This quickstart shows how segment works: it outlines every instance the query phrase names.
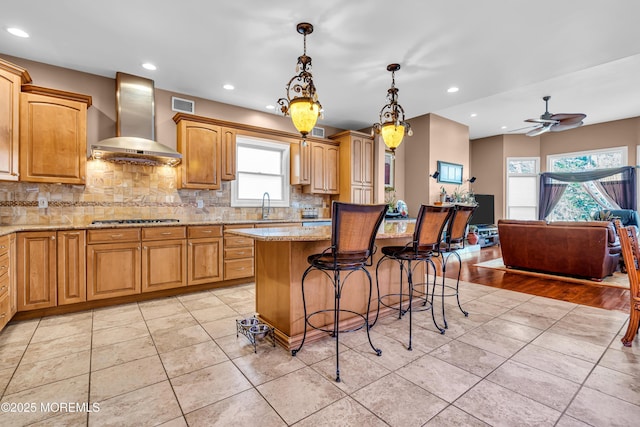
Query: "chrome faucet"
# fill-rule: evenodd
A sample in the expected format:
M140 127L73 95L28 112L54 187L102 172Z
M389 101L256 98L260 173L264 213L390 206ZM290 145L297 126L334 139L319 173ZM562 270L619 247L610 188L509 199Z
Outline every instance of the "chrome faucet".
M262 202L262 219L268 219L270 212L270 196L268 192L263 193ZM266 213L265 212L265 196L268 202L267 206Z

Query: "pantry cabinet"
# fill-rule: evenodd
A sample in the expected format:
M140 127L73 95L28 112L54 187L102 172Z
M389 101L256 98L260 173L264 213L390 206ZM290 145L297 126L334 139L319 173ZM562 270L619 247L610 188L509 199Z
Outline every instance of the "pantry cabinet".
M345 131L330 137L330 138L340 143L340 159L339 163L340 179L340 187L339 196L335 199L344 202L367 204L373 203L374 170L374 141L371 136L360 132L350 131Z
M20 160L20 180L31 182L75 184L85 184L86 174L86 141L87 109L91 104L91 97L83 95L30 85L23 85L20 97Z

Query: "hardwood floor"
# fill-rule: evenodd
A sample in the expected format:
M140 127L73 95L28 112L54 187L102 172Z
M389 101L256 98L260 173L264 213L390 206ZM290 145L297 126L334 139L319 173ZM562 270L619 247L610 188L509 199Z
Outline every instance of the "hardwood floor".
M484 268L475 267L473 264L501 257L501 251L499 246L483 248L478 252L466 255L462 261L461 280L551 298L585 305L620 311L628 313L630 306L630 299L629 290L605 286L576 284L568 282L545 279L514 273ZM455 277L458 269L448 268L447 277Z

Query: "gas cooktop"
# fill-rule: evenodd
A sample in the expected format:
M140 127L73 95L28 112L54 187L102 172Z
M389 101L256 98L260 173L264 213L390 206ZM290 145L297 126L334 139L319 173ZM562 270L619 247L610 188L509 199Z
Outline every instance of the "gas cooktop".
M105 219L101 220L94 220L91 224L95 225L100 224L98 225L119 224L144 224L167 223L177 223L180 221L177 219L110 219L106 220Z

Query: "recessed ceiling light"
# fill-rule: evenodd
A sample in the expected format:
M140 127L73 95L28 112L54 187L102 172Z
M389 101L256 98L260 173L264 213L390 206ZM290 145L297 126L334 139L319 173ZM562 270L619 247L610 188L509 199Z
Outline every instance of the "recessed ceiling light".
M459 91L459 88L457 87L451 87L446 91L449 93L454 93Z
M18 28L15 28L11 27L13 28L8 28L7 31L11 34L18 37L24 38L28 38L29 36L30 35L26 32Z
M503 129L503 130L508 128L506 127L508 126L502 126L501 129Z
M471 112L470 117L474 118L472 117L477 117L477 113L472 113Z
M229 90L233 90L235 89L233 85L229 84L225 84L223 87L224 89Z
M143 63L142 66L144 68L148 70L149 70L153 71L157 69L157 68L154 64L150 63Z
M275 106L273 105L266 105L266 107L265 108L269 110L274 110L275 108Z

